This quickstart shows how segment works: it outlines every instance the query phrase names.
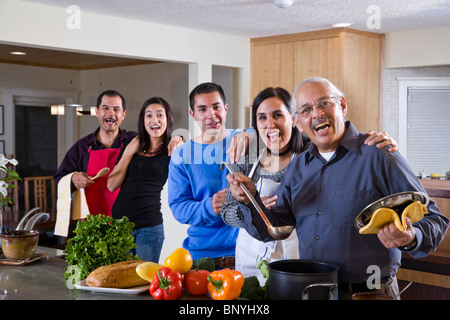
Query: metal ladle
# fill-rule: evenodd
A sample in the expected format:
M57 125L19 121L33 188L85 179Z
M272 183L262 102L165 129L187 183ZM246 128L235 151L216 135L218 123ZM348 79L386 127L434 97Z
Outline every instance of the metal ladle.
M239 185L246 195L250 200L252 204L258 212L265 223L266 224L268 233L274 238L278 240L283 240L289 237L293 230L295 226L282 226L274 227L268 219L259 205L254 198L250 193L246 187L241 182ZM236 174L229 165L228 163L222 161L221 167L221 171L226 166L230 173L236 178Z

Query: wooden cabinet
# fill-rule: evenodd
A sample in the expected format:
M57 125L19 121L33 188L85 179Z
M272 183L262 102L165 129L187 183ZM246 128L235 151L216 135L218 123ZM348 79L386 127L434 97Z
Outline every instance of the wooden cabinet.
M294 47L293 43L275 43L259 46L252 46L252 77L251 81L252 93L252 100L263 89L270 86L275 87L282 87L292 92L293 83L294 83L293 73L294 63Z
M339 37L294 42L294 80L293 87L297 86L302 81L307 78L316 76L325 77L337 86L339 87L340 67L340 53L337 51L340 47L340 41Z
M349 108L348 118L353 122L359 131L374 130L380 130L380 89L381 49L382 35L343 28L251 39L251 93L252 99L263 89L270 86L278 86L283 87L292 93L295 87L303 80L310 77L323 77L328 79L344 92Z

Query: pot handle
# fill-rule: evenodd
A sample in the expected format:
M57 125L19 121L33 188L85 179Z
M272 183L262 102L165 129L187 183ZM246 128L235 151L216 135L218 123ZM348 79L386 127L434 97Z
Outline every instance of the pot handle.
M302 300L308 300L308 290L313 287L321 286L330 287L328 295L328 299L332 301L334 297L334 293L337 287L337 283L332 283L324 282L322 283L317 283L311 284L305 287L302 294Z

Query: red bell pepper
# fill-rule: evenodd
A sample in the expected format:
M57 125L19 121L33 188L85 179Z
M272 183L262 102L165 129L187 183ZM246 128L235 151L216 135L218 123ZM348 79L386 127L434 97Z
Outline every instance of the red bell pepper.
M155 273L154 278L150 285L149 290L152 296L157 300L176 300L181 295L182 291L182 277L180 273L167 267L162 267Z

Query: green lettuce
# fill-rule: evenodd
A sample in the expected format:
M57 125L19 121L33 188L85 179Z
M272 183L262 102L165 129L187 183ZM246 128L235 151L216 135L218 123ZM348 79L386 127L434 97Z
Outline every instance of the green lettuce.
M126 216L120 219L114 219L108 216L102 215L88 215L86 219L78 221L75 231L75 236L69 239L64 250L66 257L67 266L64 275L64 279L69 279L73 282L86 278L93 270L99 267L122 261L133 260L140 260L129 251L136 247L132 233L134 225ZM77 273L75 278L74 273Z

